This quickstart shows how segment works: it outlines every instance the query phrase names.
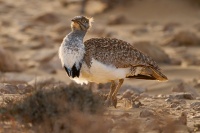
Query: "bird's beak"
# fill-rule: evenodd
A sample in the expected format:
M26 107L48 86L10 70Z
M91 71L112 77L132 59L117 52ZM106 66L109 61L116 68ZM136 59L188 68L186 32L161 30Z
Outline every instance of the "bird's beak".
M76 22L76 19L73 18L71 21Z

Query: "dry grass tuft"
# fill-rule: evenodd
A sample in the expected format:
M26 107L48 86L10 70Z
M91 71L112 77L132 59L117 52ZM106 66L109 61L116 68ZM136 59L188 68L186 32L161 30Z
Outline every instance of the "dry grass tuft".
M93 94L91 90L87 89L75 84L71 84L67 86L65 85L55 85L50 88L46 87L45 88L34 92L28 95L24 98L18 101L8 105L0 108L0 112L1 120L7 121L12 119L11 118L20 122L28 129L32 129L37 132L53 132L57 133L64 132L80 132L75 130L85 131L84 130L95 130L97 129L92 129L93 127L88 126L95 123L95 117L99 117L98 115L103 113L103 105L99 97ZM103 121L103 119L98 118L98 120Z

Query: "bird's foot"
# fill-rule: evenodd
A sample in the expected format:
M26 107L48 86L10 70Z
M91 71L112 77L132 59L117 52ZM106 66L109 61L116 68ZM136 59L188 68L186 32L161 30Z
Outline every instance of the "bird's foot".
M113 98L108 97L105 102L105 104L107 107L114 106L116 109L117 103L117 97L111 97Z

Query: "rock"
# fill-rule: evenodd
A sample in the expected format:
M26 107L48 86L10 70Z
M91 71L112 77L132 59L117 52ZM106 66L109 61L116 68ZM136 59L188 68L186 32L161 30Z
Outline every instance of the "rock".
M40 89L45 86L48 85L55 83L55 79L51 77L40 76L35 78L29 82L27 83L30 85L34 88L36 89Z
M30 39L29 41L28 39L27 46L28 48L32 49L47 48L53 48L55 44L54 45L54 41L52 37L53 36L48 35L44 35L38 34L40 35L33 35Z
M180 26L180 24L179 23L171 22L169 23L168 23L163 27L163 31L166 32L173 32L176 27Z
M118 16L113 16L109 17L108 23L106 24L111 25L117 25L126 23L127 20L126 20L125 16L121 15L116 15Z
M194 97L191 93L175 93L177 94L172 94L168 95L172 98L177 99L186 99L191 100L195 99L195 95Z
M28 60L26 64L27 67L30 68L38 67L40 63L35 61L29 60Z
M53 13L45 13L41 15L36 17L35 19L34 17L34 21L36 22L40 22L46 24L54 24L59 22L59 19L57 15Z
M4 49L5 48L0 47L0 71L7 72L19 72L23 70L23 68L21 64L19 62L11 52Z
M148 32L148 29L144 27L140 27L142 28L139 28L132 30L132 34L135 35L140 36L138 35L142 35Z
M193 82L195 88L200 88L200 79L194 79Z
M108 7L109 6L101 1L88 1L86 5L85 10L87 14L93 16L91 15L99 14L105 11Z
M186 112L182 112L180 117L178 118L177 122L181 123L179 124L187 125L187 113Z
M7 20L3 20L0 22L0 26L7 27L9 27L13 24L9 21Z
M151 110L150 110L145 109L140 112L140 117L144 118L153 116L154 114L155 113Z
M175 108L177 110L181 110L182 108L180 105Z
M52 32L56 33L53 38L54 41L59 43L60 44L63 40L64 37L71 31L71 27L66 25L67 24L59 24L57 25L56 25L53 27Z
M182 31L176 34L171 38L164 43L164 45L173 46L196 46L200 45L200 39L195 33L187 31Z
M175 58L173 56L170 60L170 64L173 65L181 65L182 62L181 59Z
M44 62L42 63L50 61L57 53L58 51L54 49L41 49L43 50L39 50L33 54L32 59L33 60L41 62Z
M133 101L132 104L132 108L138 108L143 105L140 101Z
M71 30L71 26L67 26L66 24L57 24L59 25L56 25L53 27L53 31L60 35L64 35L68 34Z
M188 92L195 96L195 97L199 96L199 94L194 87L193 87L186 83L182 82L180 83L176 86L172 88L172 92Z
M30 43L26 46L30 49L34 49L32 50L39 49L40 49L44 47L44 45L42 43L38 42L32 42Z
M200 102L194 102L190 104L190 107L197 111L200 111Z
M53 59L46 63L42 63L39 67L40 69L48 73L49 73L53 74L57 72L58 69L63 69L59 58L57 57L59 56L55 56Z
M120 88L120 92L130 91L135 93L136 94L140 94L147 91L147 88L140 87L131 85L124 85Z
M156 95L152 98L159 99L165 99L166 97L166 95L160 94Z
M180 105L176 103L171 103L170 106L170 108L180 108Z
M18 87L15 85L10 84L6 83L0 83L0 93L3 94L16 94L18 91Z
M182 64L183 66L185 62L185 65L200 65L200 57L199 59L198 55L194 55L193 53L182 53L181 55L183 59L182 58L183 62L182 60Z
M175 87L172 88L172 92L186 92L185 88L183 84L184 83L181 83L179 84Z
M162 63L170 63L170 59L168 55L166 54L164 50L162 50L159 46L153 45L149 42L147 41L139 41L141 42L136 42L134 43L134 47L138 49L144 53L148 55L152 58L157 62Z
M3 33L5 34L1 34L0 44L2 45L5 50L9 50L10 52L14 52L20 50L19 44L21 44L20 40L18 39L17 38L17 37L7 33Z
M135 93L131 90L126 90L122 95L120 99L127 98L127 99L131 99L134 94Z
M8 14L9 12L13 11L12 8L13 10L15 6L11 4L5 3L2 4L0 1L1 6L0 11L0 12L4 14Z
M173 99L172 98L169 98L165 99L165 102L169 103L170 101L171 103Z
M18 89L18 90L20 94L24 94L32 92L34 89L31 85L25 84L19 84L17 85Z
M25 83L30 81L36 76L24 73L11 72L7 72L1 75L0 76L0 80L2 81L14 83Z

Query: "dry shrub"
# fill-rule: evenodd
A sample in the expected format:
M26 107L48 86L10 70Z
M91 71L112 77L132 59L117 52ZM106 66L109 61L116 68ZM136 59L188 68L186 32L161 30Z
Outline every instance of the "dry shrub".
M110 125L105 123L102 117L103 111L103 106L102 102L99 97L93 94L91 90L82 88L84 87L73 84L67 85L69 86L63 85L54 85L53 87L39 90L34 92L30 95L27 96L21 100L15 103L11 104L6 107L0 108L1 120L8 120L13 117L15 120L19 121L29 129L31 128L33 131L42 133L46 132L51 133L58 133L63 132L67 133L69 132L78 133L87 131L88 132L92 132L101 129L97 125L98 120L104 126ZM100 130L106 130L109 128L103 128ZM92 126L92 125L96 123L96 126Z
M15 102L10 102L4 107L0 105L0 132L5 133L13 133L11 132L19 133L23 132L30 133L96 133L94 132L102 133L106 133L110 132L115 133L119 133L123 132L130 133L139 133L152 131L153 132L174 133L180 131L187 131L187 116L184 112L179 118L173 118L164 112L158 112L153 115L146 118L138 118L139 113L138 115L130 113L119 114L120 110L112 111L109 114L109 110L105 112L103 106L102 101L100 97L92 93L92 91L84 87L73 84L68 85L58 84L53 84L45 85L43 88L32 93L27 95L25 98L21 98Z

